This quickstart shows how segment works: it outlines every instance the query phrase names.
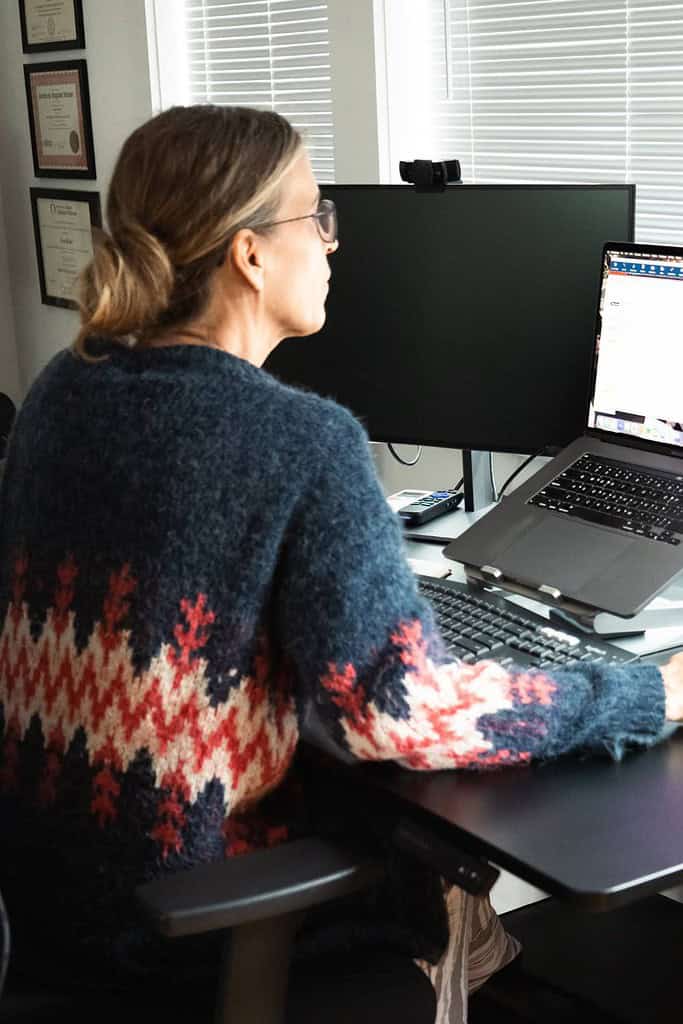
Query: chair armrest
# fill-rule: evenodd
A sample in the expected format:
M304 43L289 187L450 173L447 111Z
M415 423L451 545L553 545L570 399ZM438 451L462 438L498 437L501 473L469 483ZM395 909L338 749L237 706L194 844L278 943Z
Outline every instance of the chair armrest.
M161 934L172 937L218 930L289 913L332 900L369 886L382 875L381 863L363 851L318 838L300 840L171 875L142 885L136 891L137 899Z

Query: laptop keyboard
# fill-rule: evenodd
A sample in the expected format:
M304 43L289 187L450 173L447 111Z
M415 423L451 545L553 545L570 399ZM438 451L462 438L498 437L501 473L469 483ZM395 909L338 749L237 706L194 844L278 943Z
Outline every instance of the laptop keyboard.
M570 627L553 625L548 619L522 608L486 591L471 592L463 583L418 577L419 591L431 603L442 636L450 654L469 664L490 657L505 666L512 664L542 668L565 667L587 661L608 662L629 662L635 660L634 655L596 639L584 637Z
M589 454L585 454L530 499L528 503L590 522L646 537L651 540L679 546L683 533L683 477L660 471L645 470L641 467Z

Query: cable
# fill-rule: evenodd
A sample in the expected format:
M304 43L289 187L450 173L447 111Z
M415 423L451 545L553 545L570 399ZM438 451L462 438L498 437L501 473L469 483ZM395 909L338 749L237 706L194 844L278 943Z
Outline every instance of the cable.
M423 446L419 444L417 453L414 459L410 461L403 459L395 450L392 443L387 442L387 447L394 458L401 464L408 467L413 466L418 462L422 454Z
M497 491L494 470L494 463L493 452L488 452L488 460L490 479L491 490L494 502L498 501L500 496Z
M500 499L503 495L508 486L517 475L536 458L542 455L545 451L545 447L531 455L515 469L505 481L498 492L498 499Z
M0 997L1 999L4 986L10 954L10 929L8 916L1 892L0 893Z
M462 486L464 482L464 476L460 478L460 480L450 489L453 491L458 491Z

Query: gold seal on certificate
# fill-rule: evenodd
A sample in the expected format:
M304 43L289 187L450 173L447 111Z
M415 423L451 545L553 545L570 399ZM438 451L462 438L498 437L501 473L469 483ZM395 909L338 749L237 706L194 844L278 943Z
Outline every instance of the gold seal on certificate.
M79 276L93 257L92 231L93 226L101 226L99 193L31 188L30 190L42 301L46 304L76 308Z
M41 52L49 50L70 49L81 49L85 47L82 0L19 0L19 4L23 52Z
M95 178L95 168L88 91L86 62L82 60L24 65L35 176L42 177L72 177Z

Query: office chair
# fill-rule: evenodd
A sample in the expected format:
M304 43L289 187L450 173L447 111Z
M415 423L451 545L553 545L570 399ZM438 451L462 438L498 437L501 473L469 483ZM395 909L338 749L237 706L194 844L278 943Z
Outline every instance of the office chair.
M0 392L0 459L4 458L8 438L15 418L16 410L14 403L7 394Z
M57 992L14 992L0 998L0 1023L9 1024L77 1024L93 1021L148 1024L152 1020L222 1024L347 1024L351 1020L372 1020L374 1024L412 1024L433 1021L436 1009L434 992L428 979L407 957L384 951L321 958L290 968L291 941L306 909L352 894L378 880L382 873L381 863L363 851L314 837L198 868L146 884L136 891L141 905L162 936L176 937L216 931L227 932L224 970L217 994L187 993L187 1005L168 1006L114 1003L107 999L85 1006L78 997Z

